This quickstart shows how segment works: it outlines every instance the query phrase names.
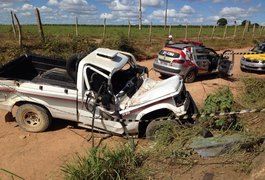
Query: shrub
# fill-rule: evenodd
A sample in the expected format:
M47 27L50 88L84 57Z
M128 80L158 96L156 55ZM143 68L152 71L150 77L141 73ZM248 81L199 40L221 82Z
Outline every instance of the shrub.
M232 109L234 102L232 93L228 87L225 87L213 94L211 94L206 98L204 106L202 110L202 113L208 114L212 113L221 112L230 112ZM201 119L208 128L219 129L226 130L228 129L241 130L241 126L237 121L237 116L235 115L231 115L229 116L220 118L220 117L212 117L201 118Z
M128 146L123 146L113 151L109 150L106 146L102 148L92 148L85 157L78 155L77 156L73 163L68 163L62 167L62 171L63 171L66 179L121 179L125 179L129 177L135 171L136 167L140 166L142 161L142 157L137 154Z

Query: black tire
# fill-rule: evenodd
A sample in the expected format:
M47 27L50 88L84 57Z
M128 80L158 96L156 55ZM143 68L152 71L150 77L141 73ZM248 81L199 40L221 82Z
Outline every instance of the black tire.
M46 130L50 125L52 121L52 119L49 112L45 109L39 106L31 104L24 104L19 107L16 114L16 120L20 127L21 128L26 131L31 132L37 133L38 132L42 132Z
M196 78L197 74L195 70L192 70L188 72L185 77L185 82L188 83L194 82Z
M155 140L156 138L156 132L160 130L163 126L170 124L174 126L178 126L180 125L176 122L178 121L171 121L167 120L169 121L152 121L147 125L146 132L146 138L150 140Z
M246 72L248 71L244 68L240 67L240 68L242 72Z

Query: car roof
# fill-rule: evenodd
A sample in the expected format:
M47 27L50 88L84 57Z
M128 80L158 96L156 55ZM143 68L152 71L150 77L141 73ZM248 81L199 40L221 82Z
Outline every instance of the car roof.
M109 72L112 72L122 68L128 61L129 59L129 57L123 54L122 53L122 52L116 50L112 50L107 48L98 48L86 56L80 63L87 64L89 64L100 68L105 70Z
M196 47L194 46L199 47L205 47L202 42L195 41L189 40L180 40L180 41L173 44L167 44L166 47L181 49L183 49L187 47Z

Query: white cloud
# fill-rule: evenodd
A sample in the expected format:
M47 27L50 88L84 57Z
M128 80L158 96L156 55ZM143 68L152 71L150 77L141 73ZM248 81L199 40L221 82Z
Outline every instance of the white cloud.
M34 6L30 4L24 4L21 9L21 10L26 11L30 11L34 9Z
M209 16L207 19L207 20L217 22L218 19L220 19L220 16Z
M196 12L195 11L192 7L188 5L184 5L180 10L181 13L188 14Z
M223 8L220 12L220 15L224 17L235 16L241 16L247 13L244 9L237 7L227 7Z
M41 6L39 9L41 13L51 13L54 11L52 9L45 6Z
M31 12L22 12L24 13L19 13L19 15L24 16L31 16L32 15Z
M248 12L251 13L259 12L262 11L262 5L260 4L256 5L258 6L248 8Z
M113 17L113 15L112 14L104 13L100 15L100 19L106 19L104 18L108 19L112 19Z
M28 2L28 0L0 0L0 3L11 3L24 2Z
M122 0L124 1L117 0L115 0L110 3L110 7L109 8L114 11L127 11L132 9L132 7L136 7L135 8L137 7L133 4L132 3L134 2L130 1Z
M224 1L225 0L212 0L213 3L220 3Z
M58 2L58 0L48 0L48 3L47 4L52 6L60 4Z
M59 7L62 11L69 12L75 14L92 14L96 13L96 7L87 3L87 1L83 0L63 0L59 3Z
M158 0L142 0L142 5L145 6L151 6L156 7L163 6L164 5L164 1Z

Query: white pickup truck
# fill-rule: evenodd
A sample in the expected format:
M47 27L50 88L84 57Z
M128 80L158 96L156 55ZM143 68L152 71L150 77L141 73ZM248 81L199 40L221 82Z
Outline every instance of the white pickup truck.
M99 48L89 54L84 56L74 56L68 60L58 59L52 59L47 57L36 55L24 55L15 59L0 67L0 109L6 110L12 113L20 127L25 130L31 132L43 132L50 126L53 118L76 121L80 127L91 128L93 126L96 130L101 131L110 132L114 134L125 134L125 126L129 134L146 135L146 129L153 129L148 126L152 123L144 122L128 122L124 124L115 121L103 120L115 118L142 120L149 120L170 115L177 116L182 116L188 113L192 114L197 112L197 108L188 91L186 91L182 78L178 75L172 77L162 81L156 81L148 78L148 68L136 64L135 58L132 54L125 52L103 48Z

